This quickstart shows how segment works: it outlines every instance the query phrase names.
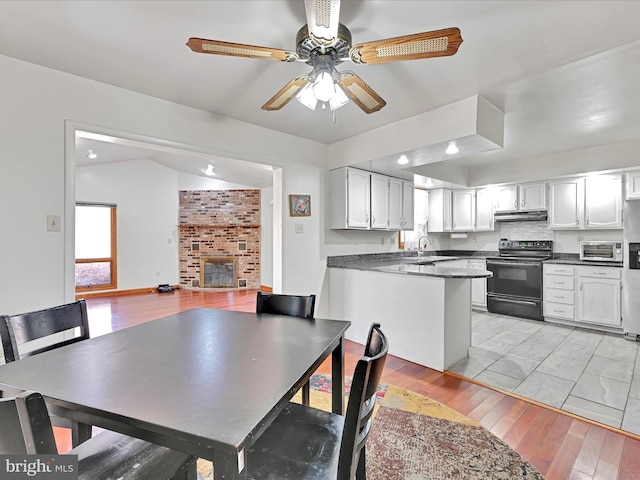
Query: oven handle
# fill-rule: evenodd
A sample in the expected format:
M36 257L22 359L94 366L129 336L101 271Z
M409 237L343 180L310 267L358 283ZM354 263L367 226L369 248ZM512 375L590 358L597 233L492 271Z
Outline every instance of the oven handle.
M495 299L500 302L510 303L522 305L529 305L536 306L537 304L536 302L532 301L520 300L516 300L504 298L503 297L499 298L493 297Z
M542 265L541 262L515 262L503 261L497 260L499 261L487 261L487 268L490 266L497 265L516 266L530 266L537 267Z

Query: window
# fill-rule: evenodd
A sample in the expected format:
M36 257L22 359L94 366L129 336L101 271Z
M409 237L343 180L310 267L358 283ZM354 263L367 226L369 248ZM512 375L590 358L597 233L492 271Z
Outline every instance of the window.
M112 289L117 288L116 223L116 205L76 204L75 246L75 262L76 292L95 290Z

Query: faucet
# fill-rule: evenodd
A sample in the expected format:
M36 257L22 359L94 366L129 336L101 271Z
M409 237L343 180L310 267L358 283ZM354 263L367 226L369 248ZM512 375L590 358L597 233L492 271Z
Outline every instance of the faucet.
M432 239L428 235L424 235L420 237L419 238L417 244L417 254L418 256L422 256L424 253L423 249L421 247L421 243L423 239L427 239L428 241L428 243L432 243ZM425 247L426 249L426 245L425 243Z

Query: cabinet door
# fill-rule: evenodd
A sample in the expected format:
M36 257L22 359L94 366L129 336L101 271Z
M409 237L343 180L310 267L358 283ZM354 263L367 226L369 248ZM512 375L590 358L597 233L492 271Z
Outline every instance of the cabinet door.
M402 180L395 178L389 178L389 230L402 230L403 212L403 184Z
M429 196L428 209L429 213L428 224L428 232L447 232L451 231L451 191L446 189L429 190Z
M402 230L414 230L414 200L415 188L413 182L403 181L403 194L402 213L403 217Z
M371 173L371 218L370 223L372 229L387 230L389 225L389 177Z
M519 193L519 211L525 211L544 210L547 208L546 197L546 183L533 183L531 184L518 185Z
M578 320L585 322L603 325L617 326L621 326L620 301L620 280L580 277L578 278Z
M632 199L640 199L640 171L633 172L626 173L626 198L631 200Z
M475 190L454 190L452 193L452 231L473 231L475 224Z
M585 178L585 228L622 228L622 178L620 174L613 175L598 175Z
M487 278L475 278L471 280L472 294L472 306L486 308L487 282ZM477 269L486 270L486 261L469 260L468 267L472 269Z
M554 229L569 229L582 227L583 223L584 184L583 179L572 179L550 182L549 187L549 192L550 202L548 214L549 218L549 228Z
M475 231L494 231L493 205L494 203L493 193L493 189L489 188L476 190L476 204Z
M513 211L517 211L518 207L518 190L516 185L505 185L507 186L497 187L496 190L496 198L495 211L506 212Z
M355 228L370 229L370 173L355 169L347 169L347 228Z

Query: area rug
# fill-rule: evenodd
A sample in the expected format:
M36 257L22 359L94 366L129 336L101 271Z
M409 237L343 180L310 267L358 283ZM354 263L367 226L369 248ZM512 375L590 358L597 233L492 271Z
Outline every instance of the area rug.
M373 424L366 446L367 480L496 480L529 479L544 480L543 476L514 450L490 432L458 412L438 402L416 393L393 385L381 384L377 393L377 402ZM311 382L311 406L325 410L331 410L331 376L314 373ZM213 480L211 462L198 461L198 480ZM347 395L350 387L350 378L346 378L345 390ZM300 401L299 394L293 401Z

